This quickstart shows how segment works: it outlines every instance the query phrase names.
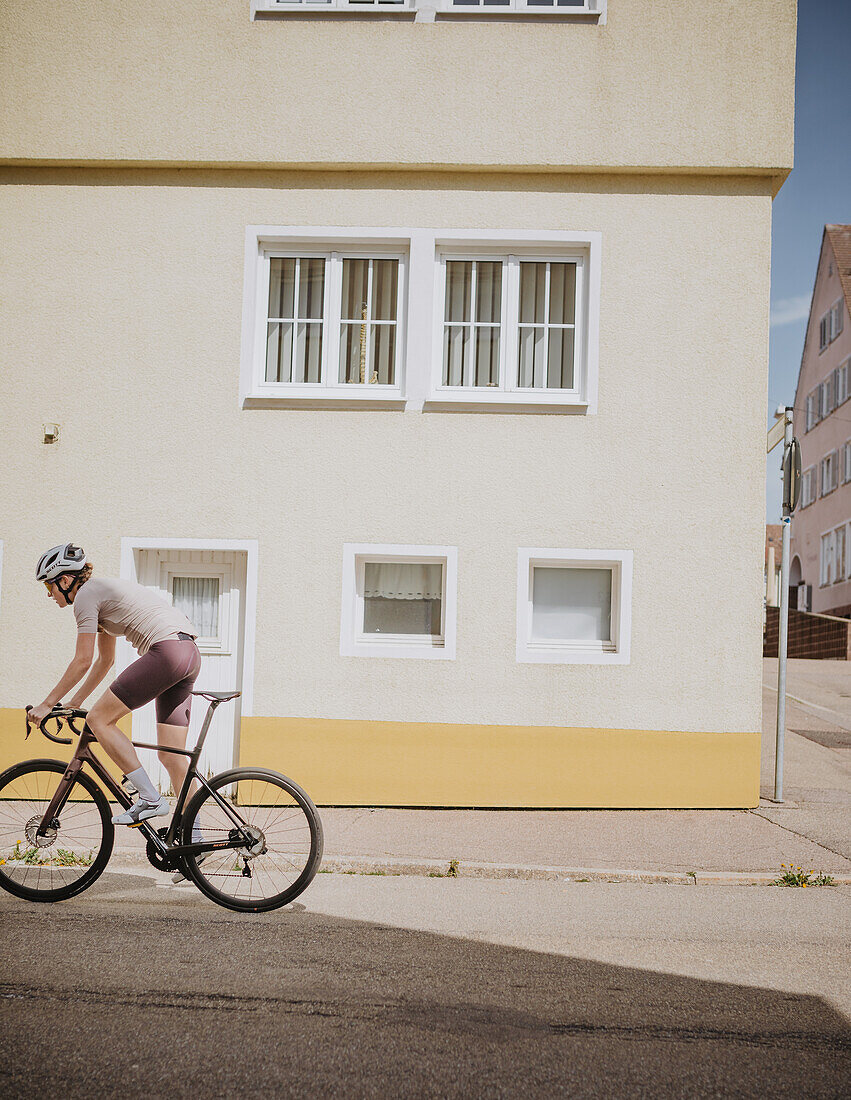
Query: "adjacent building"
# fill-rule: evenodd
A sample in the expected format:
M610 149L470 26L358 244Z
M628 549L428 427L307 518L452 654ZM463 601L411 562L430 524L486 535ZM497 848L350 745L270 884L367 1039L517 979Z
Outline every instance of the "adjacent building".
M141 6L70 0L60 7L9 0L0 12L5 81L0 114L3 374L0 746L5 760L23 756L21 708L55 682L73 650L74 625L32 581L38 554L64 538L81 542L99 572L135 577L183 607L200 629L204 685L241 688L238 709L219 709L206 767L258 761L292 775L322 804L416 806L744 806L758 803L763 593L764 441L772 200L792 166L795 0L755 0L739 5L637 0L266 3L153 0ZM138 714L132 730L149 740L151 715Z
M822 241L795 400L796 434L801 442L802 468L802 499L792 521L790 585L795 589L792 605L801 610L851 618L851 399L851 325L848 312L851 305L851 225L825 225Z

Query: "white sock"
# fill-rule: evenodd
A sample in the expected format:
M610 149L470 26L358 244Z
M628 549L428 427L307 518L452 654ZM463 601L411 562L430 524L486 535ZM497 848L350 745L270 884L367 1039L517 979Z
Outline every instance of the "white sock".
M127 778L132 782L139 794L140 798L147 802L154 804L159 802L161 796L154 785L143 767L141 767L127 773Z
M200 818L196 818L192 828L191 841L193 843L199 843L203 841L203 835L200 823Z

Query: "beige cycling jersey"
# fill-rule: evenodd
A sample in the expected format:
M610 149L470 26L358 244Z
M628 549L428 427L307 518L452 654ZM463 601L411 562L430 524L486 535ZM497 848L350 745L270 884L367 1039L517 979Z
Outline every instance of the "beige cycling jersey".
M196 637L198 632L184 614L170 605L158 594L131 580L93 577L79 588L74 599L73 608L79 634L95 634L99 629L113 636L125 636L141 655L147 653L151 646L183 632Z

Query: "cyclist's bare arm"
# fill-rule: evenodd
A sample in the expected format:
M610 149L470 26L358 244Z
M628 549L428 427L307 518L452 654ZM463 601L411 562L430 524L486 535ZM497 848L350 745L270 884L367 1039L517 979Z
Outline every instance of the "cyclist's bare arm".
M114 636L101 632L97 637L97 656L92 665L86 678L68 702L68 707L79 708L106 676L114 663L115 656L116 640ZM81 637L95 637L92 635L84 635Z
M30 710L28 720L32 723L40 723L53 707L62 700L64 695L79 683L91 666L94 655L95 643L95 634L78 634L75 654L62 677L52 691L48 693L42 703Z

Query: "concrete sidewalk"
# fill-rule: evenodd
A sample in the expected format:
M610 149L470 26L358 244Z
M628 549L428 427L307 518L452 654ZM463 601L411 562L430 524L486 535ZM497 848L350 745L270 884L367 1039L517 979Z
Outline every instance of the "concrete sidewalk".
M757 810L415 810L321 808L326 843L323 870L394 874L445 874L454 860L461 876L629 880L698 883L719 882L764 883L776 878L785 863L832 874L838 882L851 882L851 668L845 662L789 661L784 805L773 804L776 660L764 661L762 800ZM139 837L128 830L117 839L116 861L144 859Z

